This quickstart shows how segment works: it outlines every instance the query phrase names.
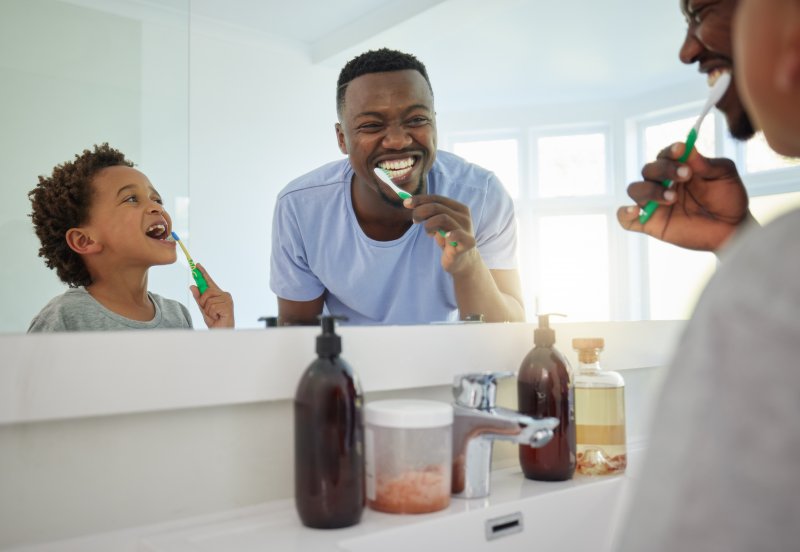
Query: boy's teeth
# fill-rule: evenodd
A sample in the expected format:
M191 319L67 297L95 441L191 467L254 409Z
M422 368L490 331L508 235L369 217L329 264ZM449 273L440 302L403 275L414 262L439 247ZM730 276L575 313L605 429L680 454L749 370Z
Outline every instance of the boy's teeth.
M165 225L160 224L156 224L151 226L146 230L146 234L151 237L157 237L163 235L166 229Z

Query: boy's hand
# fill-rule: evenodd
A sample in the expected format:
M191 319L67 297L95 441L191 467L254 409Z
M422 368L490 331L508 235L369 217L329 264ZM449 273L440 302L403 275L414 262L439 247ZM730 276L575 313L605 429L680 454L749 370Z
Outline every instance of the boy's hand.
M196 262L196 267L200 270L205 279L208 284L208 289L201 295L196 285L191 285L190 290L198 305L203 315L206 324L208 328L234 328L234 306L231 294L220 289L216 283L207 272L202 265Z

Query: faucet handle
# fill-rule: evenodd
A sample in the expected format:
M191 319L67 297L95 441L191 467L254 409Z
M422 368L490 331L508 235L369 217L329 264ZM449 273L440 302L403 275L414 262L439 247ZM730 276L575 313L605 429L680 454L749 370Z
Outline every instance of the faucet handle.
M509 371L503 371L501 372L484 372L460 374L455 377L452 389L455 403L463 407L481 410L489 410L495 407L496 395L497 379L514 376L514 373Z

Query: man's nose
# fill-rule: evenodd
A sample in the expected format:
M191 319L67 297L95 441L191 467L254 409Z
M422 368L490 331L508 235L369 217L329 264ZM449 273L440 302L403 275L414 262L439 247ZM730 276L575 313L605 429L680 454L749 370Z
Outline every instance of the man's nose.
M383 146L387 149L402 149L408 146L411 142L411 138L402 125L389 125L383 138Z
M690 24L689 28L687 30L684 41L679 51L679 59L685 64L692 64L696 62L701 54L705 49L705 47L696 34L694 26Z

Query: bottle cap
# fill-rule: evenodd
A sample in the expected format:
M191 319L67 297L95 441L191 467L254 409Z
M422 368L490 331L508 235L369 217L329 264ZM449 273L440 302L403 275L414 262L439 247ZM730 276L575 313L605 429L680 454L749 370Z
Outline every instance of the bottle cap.
M399 399L368 402L364 408L365 423L377 426L396 428L428 428L448 426L453 423L454 415L452 406L446 402L423 400L410 400Z
M596 349L604 349L604 338L573 338L572 343L573 349L577 350Z
M321 315L317 317L321 321L322 334L317 337L316 342L316 351L319 356L324 357L332 357L337 356L342 352L341 337L335 333L335 320L347 320L347 318L342 316L326 315Z
M554 315L557 316L566 316L566 315L555 313L549 313L537 315L538 319L539 327L534 330L534 343L536 346L551 347L555 342L555 331L549 327L549 317Z

